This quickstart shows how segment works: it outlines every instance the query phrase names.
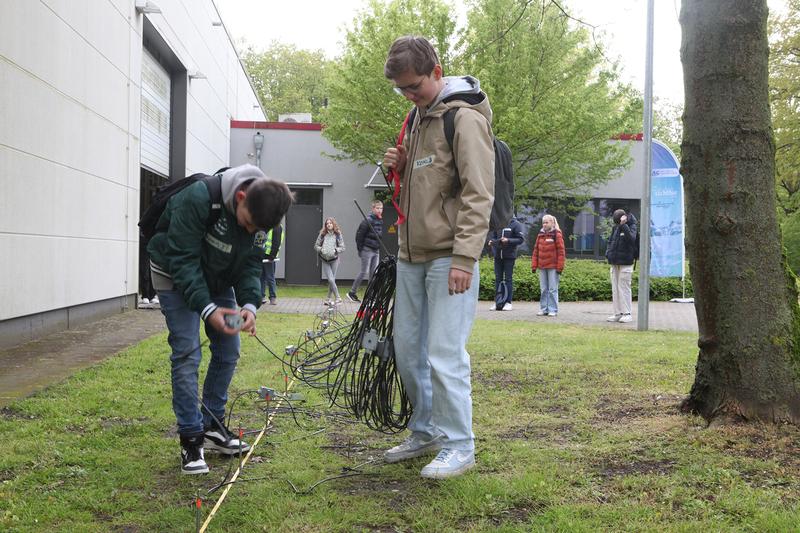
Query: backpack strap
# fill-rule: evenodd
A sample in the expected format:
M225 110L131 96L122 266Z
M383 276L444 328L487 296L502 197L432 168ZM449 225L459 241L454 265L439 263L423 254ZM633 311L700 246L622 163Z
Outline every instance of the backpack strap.
M453 148L455 129L455 116L459 108L455 107L447 110L443 116L443 127L446 140L453 156L455 175L455 184L454 186L456 191L461 187L460 176L457 165L455 152Z
M223 206L221 183L222 175L219 173L212 176L207 176L202 179L208 190L211 203L211 215L209 218L207 226L209 228L213 226L220 217Z
M459 108L455 107L447 110L443 115L444 127L444 131L445 137L452 153L453 150L453 146L455 131L455 116ZM453 151L454 159L456 154Z

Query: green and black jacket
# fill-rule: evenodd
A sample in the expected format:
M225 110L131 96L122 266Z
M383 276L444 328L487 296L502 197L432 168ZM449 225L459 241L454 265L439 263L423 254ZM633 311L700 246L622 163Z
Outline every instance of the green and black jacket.
M210 228L208 225L213 216L208 188L203 182L198 182L175 194L169 201L157 225L157 232L150 241L147 248L151 258L151 268L155 274L171 278L176 290L180 291L187 305L205 320L217 307L211 299L229 287L234 287L238 305L255 312L261 302L260 275L266 235L262 230L250 235L236 220L235 192L254 179L263 178L263 173L251 164L232 168L221 175L223 207L216 222Z

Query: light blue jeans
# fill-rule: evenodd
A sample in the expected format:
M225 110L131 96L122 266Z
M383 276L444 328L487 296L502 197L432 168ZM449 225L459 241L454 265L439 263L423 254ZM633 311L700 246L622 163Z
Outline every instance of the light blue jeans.
M188 435L202 433L205 427L210 425L213 419L204 408L201 412L198 397L198 376L201 356L199 328L201 320L199 314L188 308L180 292L176 290L159 290L158 294L162 313L165 317L169 333L168 342L172 350L171 360L172 396L173 409L177 420L179 434ZM239 335L226 335L206 325L205 331L209 339L211 357L203 386L203 404L220 421L224 421L227 392L239 358L240 342ZM213 298L214 303L222 307L235 308L236 304L233 288L229 288L221 294Z
M540 302L540 308L544 313L558 312L558 292L560 275L555 268L550 268L546 269L538 269L541 293Z
M411 263L398 259L394 317L394 342L397 367L413 408L408 427L417 436L444 435L443 447L467 451L474 451L474 436L472 430L471 368L466 346L476 311L479 281L479 270L476 262L470 289L462 294L448 295L448 278L452 258L446 257L423 263Z

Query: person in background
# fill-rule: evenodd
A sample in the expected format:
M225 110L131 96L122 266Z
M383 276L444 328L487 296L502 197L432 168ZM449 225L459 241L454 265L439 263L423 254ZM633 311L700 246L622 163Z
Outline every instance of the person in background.
M322 262L322 269L328 282L328 291L324 304L329 305L337 305L342 302L336 283L336 274L339 264L339 256L345 249L342 233L334 217L327 217L316 240L314 247Z
M167 338L171 351L172 406L176 417L181 449L181 471L186 474L203 474L209 471L204 455L204 448L230 456L246 452L251 447L225 426L225 411L229 388L240 354L240 330L254 335L256 331L256 311L261 301L260 273L267 230L278 225L293 202L293 195L285 183L267 178L253 164L226 169L221 175L222 208L218 219L209 227L213 212L208 186L199 181L185 188L170 198L156 226L156 232L147 245L153 285L158 293L169 334ZM202 389L202 401L198 394L199 368L202 356L199 329L203 322L211 355Z
M513 283L513 271L516 258L516 248L524 242L523 227L516 218L511 218L508 227L490 232L490 238L488 244L492 250L494 257L495 285L496 295L500 291L501 285L504 281L506 289L506 298L499 307L496 301L489 310L512 311Z
M383 230L382 214L383 210L383 202L375 199L372 203L371 212L359 225L355 238L358 254L361 260L361 266L360 271L347 295L348 299L353 302L360 302L357 292L362 282L365 278L369 280L377 267L379 260L380 240Z
M627 323L631 322L632 297L631 286L633 267L636 258L636 247L637 225L636 220L632 213L627 213L622 209L617 209L612 216L614 226L607 244L606 257L610 267L613 313L606 321Z
M475 465L475 439L472 429L471 364L466 347L477 308L479 279L479 260L489 228L489 221L494 199L494 150L491 106L477 79L471 76L445 76L434 47L423 37L405 36L395 40L390 49L384 69L385 76L393 82L395 91L417 106L414 123L407 125L406 136L384 154L384 165L395 169L401 175L400 209L407 217L398 232L399 254L397 268L393 333L397 368L413 409L408 428L411 433L403 442L384 453L384 461L393 463L438 452L435 458L419 472L422 477L438 479L461 475ZM454 143L450 150L444 131L444 113L456 107Z
M262 261L261 288L262 298L262 304L267 303L267 288L269 292L269 305L277 305L276 293L275 266L281 246L283 233L283 228L280 224L267 232L266 242L264 246L265 257Z
M558 313L558 292L560 276L565 264L565 251L563 237L556 218L548 214L542 218L542 228L537 236L532 255L532 272L539 271L539 277L541 294L540 299L540 309L537 315L555 317Z

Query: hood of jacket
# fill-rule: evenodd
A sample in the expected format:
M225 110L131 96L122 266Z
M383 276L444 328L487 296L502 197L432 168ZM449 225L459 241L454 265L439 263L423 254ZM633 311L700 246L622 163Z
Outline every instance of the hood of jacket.
M223 203L226 210L232 214L236 214L236 206L235 193L244 185L258 178L265 178L265 176L259 168L250 164L243 165L231 168L222 173L221 188Z
M485 93L480 90L480 81L472 76L450 76L443 78L445 82L444 87L432 104L426 110L420 110L423 116L440 116L452 107L469 107L481 113L491 125L492 119L492 111Z

